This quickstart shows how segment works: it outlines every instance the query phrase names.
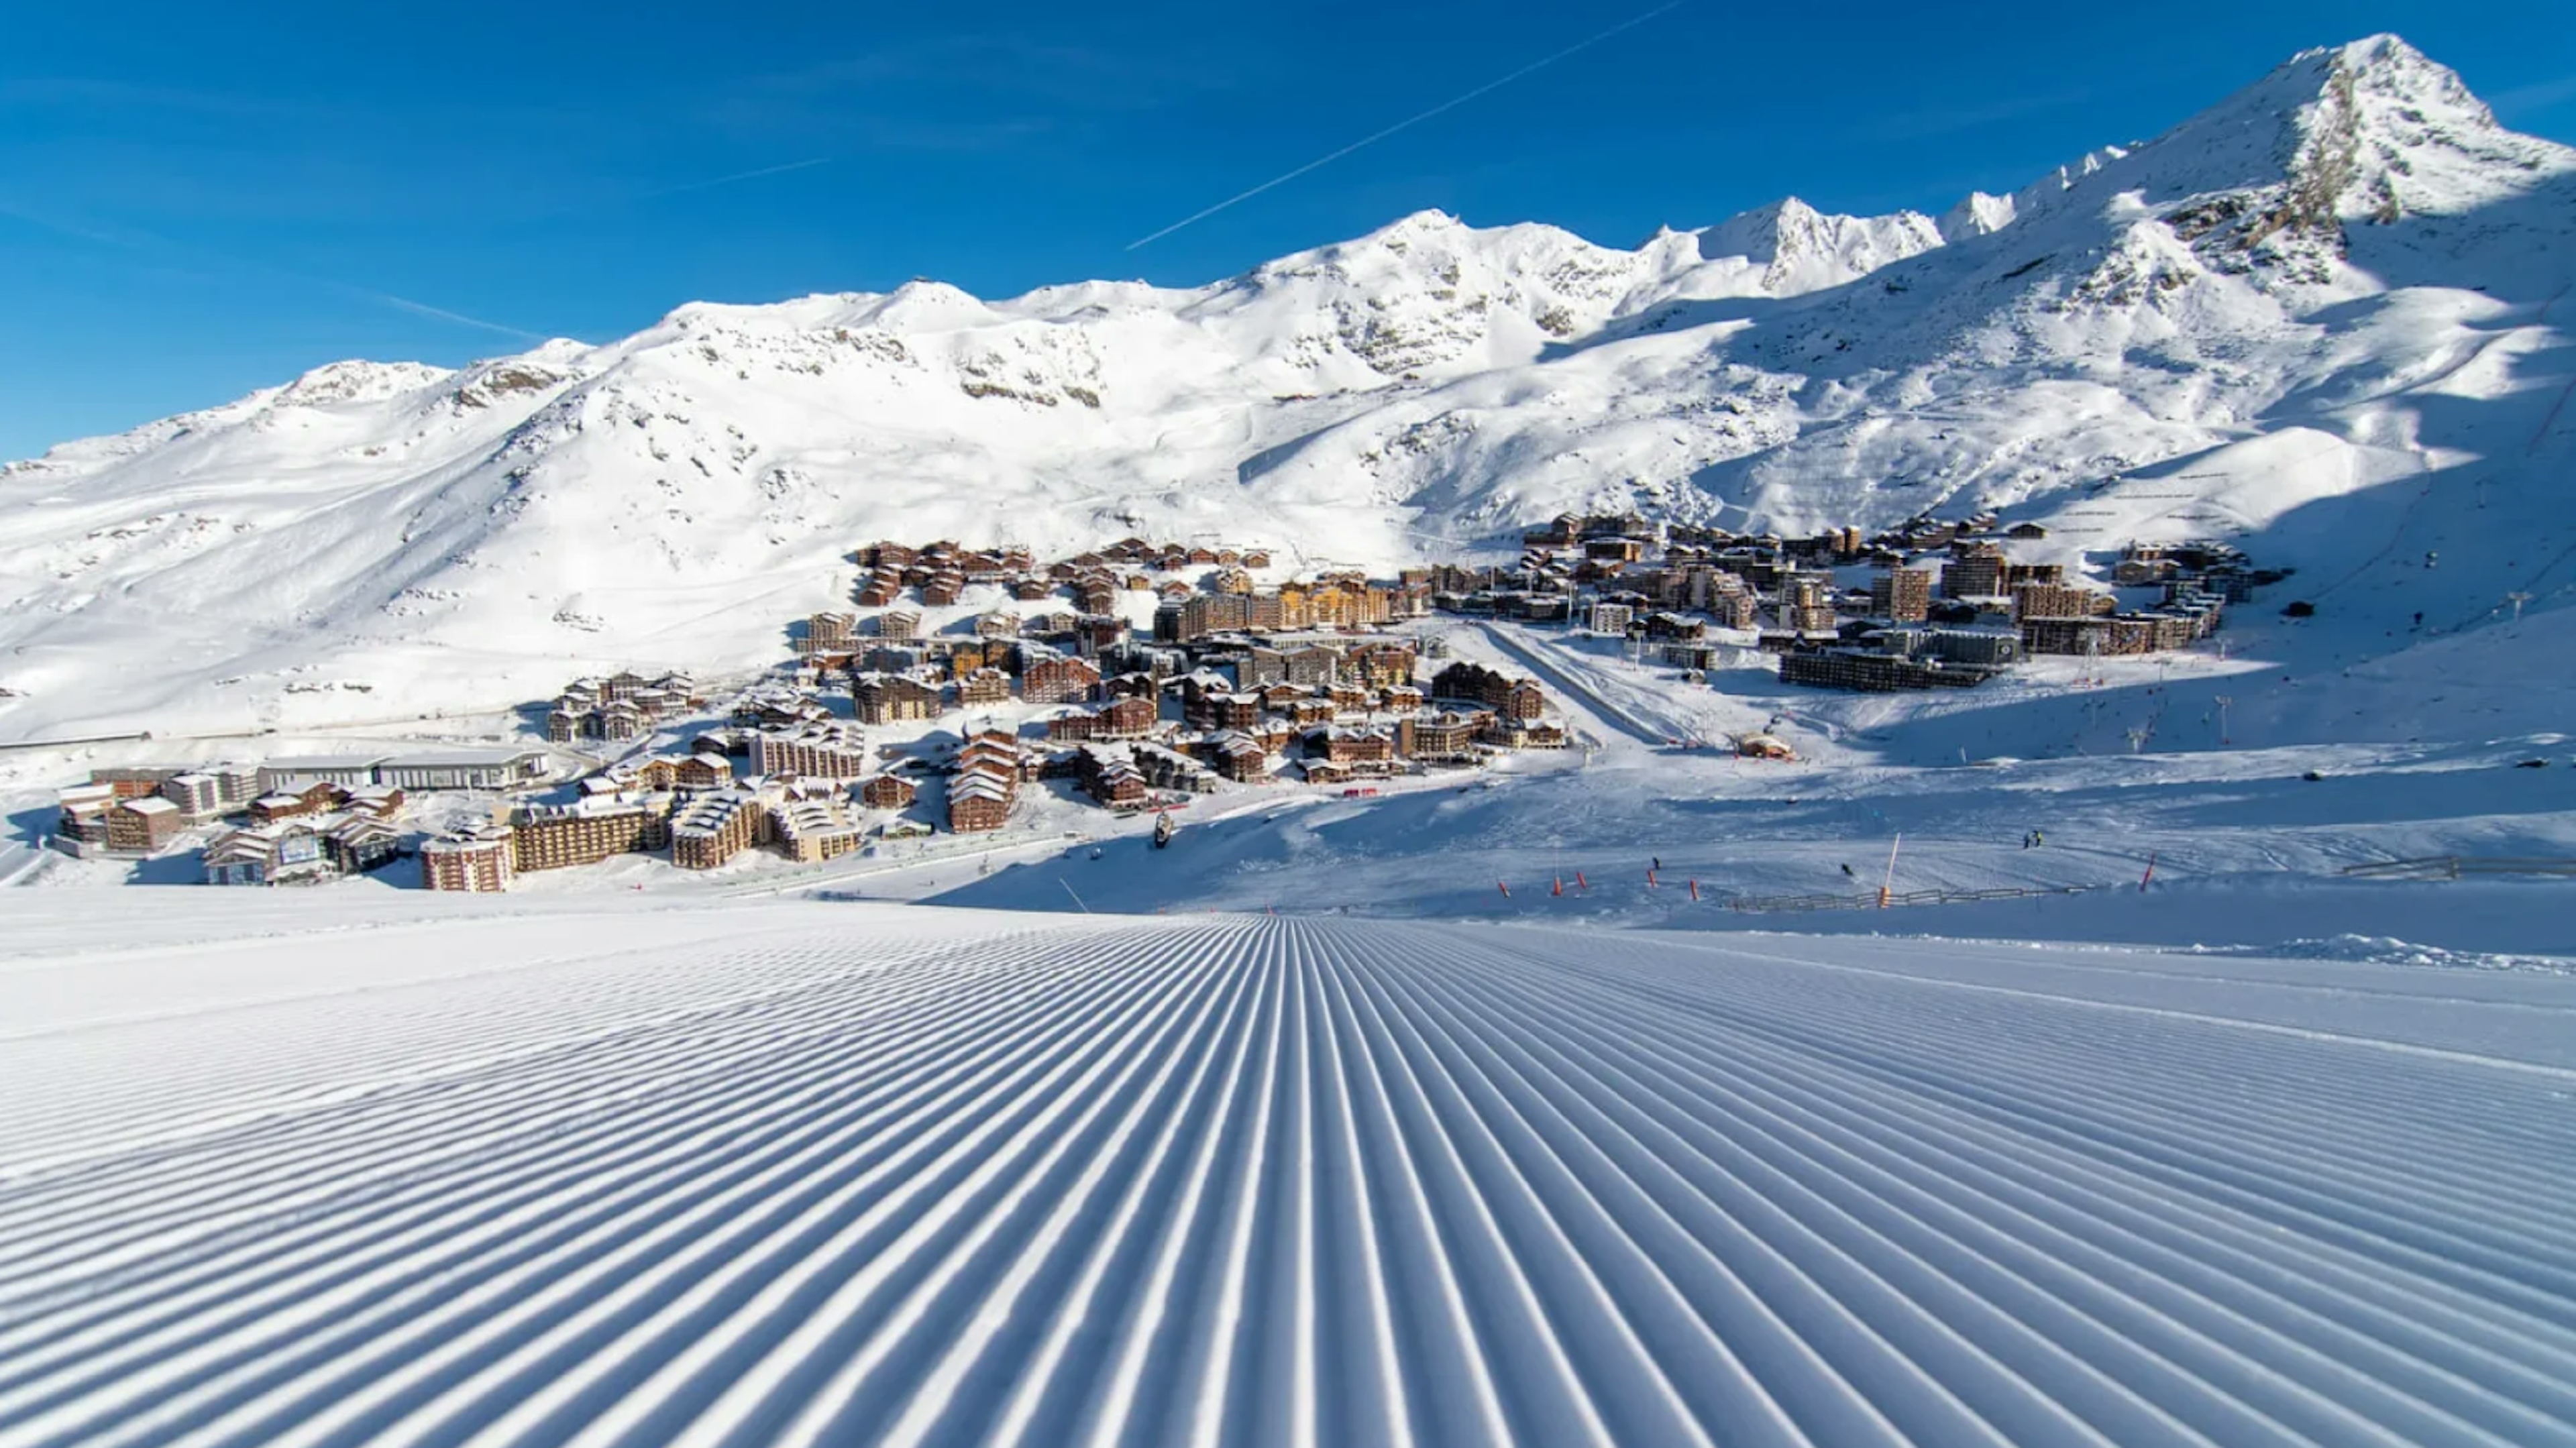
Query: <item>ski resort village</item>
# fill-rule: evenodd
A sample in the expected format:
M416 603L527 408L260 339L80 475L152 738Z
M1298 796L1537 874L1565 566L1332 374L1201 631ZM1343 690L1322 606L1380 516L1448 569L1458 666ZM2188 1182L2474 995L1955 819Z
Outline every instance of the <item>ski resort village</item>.
M2064 11L2031 35L1925 8L1371 11L1365 42L1222 6L1157 18L1005 1L972 13L529 9L497 46L464 16L32 11L0 49L0 286L37 314L126 267L186 304L67 308L0 414L165 376L173 396L52 429L0 472L0 1448L2576 1448L2576 146L2566 17L2388 3L2463 47L2463 75L2389 34L2316 48L2289 13ZM114 148L51 205L12 125L86 104ZM187 158L131 204L110 183L158 116ZM1823 169L1815 194L1925 205L1861 216L1765 195L1788 165ZM263 146L259 184L220 185L222 138ZM1620 217L1620 245L1498 216ZM335 307L446 341L376 348ZM89 38L21 77L53 26Z
M2026 654L2130 658L2199 646L2266 576L2221 542L2121 549L2105 587L2069 578L2066 563L2018 559L2048 531L1980 515L1955 524L1921 519L1865 540L1850 526L1807 538L1745 537L1631 515L1563 516L1525 535L1515 563L1410 567L1391 580L1331 569L1284 578L1267 550L1125 541L1042 563L1025 548L874 542L855 551L854 611L823 611L783 626L794 657L716 696L685 674L633 670L583 677L525 716L542 741L376 755L287 755L241 764L104 767L62 792L50 844L75 857L195 860L207 885L309 885L407 864L431 890L495 891L526 874L651 851L683 870L714 870L757 848L808 865L937 831L965 836L1066 822L1050 794L1116 812L1181 810L1197 796L1297 784L1374 797L1383 783L1478 769L1498 754L1598 746L1551 707L1546 687L1520 665L1456 657L1435 618L1507 621L1514 633L1487 630L1507 661L1534 658L1524 627L1687 691L1746 669L1810 688L1879 691L1970 687L2003 673ZM1667 745L1790 761L1795 747L1768 729Z

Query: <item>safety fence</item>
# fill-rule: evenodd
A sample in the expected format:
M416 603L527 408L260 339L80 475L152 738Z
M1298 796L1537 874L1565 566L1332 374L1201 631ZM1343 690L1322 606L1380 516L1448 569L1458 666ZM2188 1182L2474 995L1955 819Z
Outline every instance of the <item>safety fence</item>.
M2344 867L2340 874L2356 878L2457 880L2467 875L2528 875L2576 877L2576 859L2545 857L2481 857L2441 856L2385 861Z
M1887 908L2080 895L2114 888L2105 884L2055 887L2008 887L1981 889L1926 889L1901 892L1869 891L1853 894L1817 894L1761 897L1739 896L1727 900L1728 909L1762 913Z

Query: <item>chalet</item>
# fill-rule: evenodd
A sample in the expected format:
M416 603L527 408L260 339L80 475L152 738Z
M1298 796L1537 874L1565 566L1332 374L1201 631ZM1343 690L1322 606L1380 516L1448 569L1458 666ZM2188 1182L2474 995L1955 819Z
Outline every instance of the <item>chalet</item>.
M761 731L753 741L752 772L765 776L791 775L807 779L840 780L855 779L866 773L869 751L863 732L846 722L834 720L809 723L790 730Z
M817 863L851 853L863 842L864 830L851 821L839 802L828 797L782 799L769 805L769 827L783 855L798 863Z
M385 820L397 818L406 800L404 789L391 784L375 784L345 791L341 806L355 813Z
M1073 742L1089 741L1099 736L1100 714L1095 710L1075 708L1048 719L1045 724L1046 736L1050 741Z
M1137 809L1149 801L1149 787L1143 772L1128 754L1095 746L1084 749L1079 763L1084 788L1096 802L1110 809Z
M513 876L512 830L505 826L485 822L432 839L422 845L420 855L423 887L432 890L491 893L506 890Z
M1341 653L1337 650L1323 645L1311 645L1285 651L1286 678L1288 682L1309 687L1327 687L1339 678L1343 661Z
M188 822L194 823L217 818L226 811L221 784L215 777L204 773L190 772L172 776L161 784L158 793L177 807Z
M892 642L908 641L918 637L921 623L920 615L908 610L890 610L878 615L875 620L876 633L879 638Z
M1007 639L1017 637L1021 630L1021 620L1018 614L996 608L979 615L975 623L975 633L979 638L992 639Z
M949 785L947 809L949 830L958 833L984 832L1000 829L1006 823L1013 796L1010 786L998 775L980 772L955 776Z
M698 753L678 762L672 771L673 789L685 793L703 793L729 788L735 779L731 761L724 756L708 753Z
M1128 672L1114 675L1105 675L1099 692L1107 699L1138 698L1152 700L1160 697L1160 681L1149 673Z
M689 741L688 749L691 754L709 754L726 758L748 758L756 730L738 727L722 727L703 732Z
M917 787L910 781L896 774L886 773L869 777L859 788L859 797L865 806L872 809L899 810L909 808L917 798Z
M279 790L262 796L250 802L249 813L255 823L266 824L289 818L318 815L337 809L349 793L336 783L316 779L293 791Z
M1535 717L1522 719L1497 714L1487 721L1481 733L1482 741L1505 749L1563 749L1569 743L1563 724Z
M947 814L952 832L978 832L999 829L1006 823L1021 777L1040 763L1020 747L1015 736L995 727L972 732L961 745L948 789Z
M142 767L138 768L93 768L89 775L90 784L109 788L113 800L133 799L159 794L164 783L183 771L175 768ZM264 787L254 783L254 791Z
M60 796L58 814L48 844L68 854L83 858L109 849L109 813L119 802L103 785L93 790L64 790Z
M756 843L765 822L765 803L756 795L744 790L727 790L696 797L673 816L669 829L673 864L684 869L714 869Z
M400 833L382 818L362 813L351 813L321 830L322 845L333 869L344 876L367 873L393 861L402 852Z
M857 621L853 615L845 612L825 611L810 615L798 643L798 652L804 654L846 652L852 647Z
M1070 657L1053 657L1034 661L1023 670L1022 697L1032 704L1054 704L1078 702L1088 698L1100 681L1100 670L1088 660Z
M1491 716L1481 712L1469 713L1445 711L1434 714L1415 714L1398 720L1396 739L1397 752L1409 758L1431 762L1473 762L1480 757L1476 744Z
M592 865L615 854L651 851L669 845L669 814L656 802L585 802L572 805L522 807L521 817L509 831L512 873Z
M1411 685L1415 676L1417 655L1411 643L1365 643L1351 649L1344 661L1343 676L1370 688L1381 690Z
M1395 740L1386 730L1359 727L1326 727L1310 731L1304 738L1305 755L1310 760L1320 758L1353 774L1383 774L1392 771L1395 757Z
M1228 779L1240 782L1254 782L1267 777L1271 752L1261 741L1238 731L1223 731L1204 740L1201 747L1217 773Z
M1217 777L1207 766L1181 753L1152 744L1138 744L1131 747L1135 765L1151 788L1196 793L1213 792L1217 786Z
M959 677L957 700L962 707L1008 703L1011 698L1011 682L1009 676L999 668L979 667Z
M1128 697L1116 700L1098 711L1098 722L1094 737L1105 739L1137 739L1150 735L1157 728L1158 712L1155 701L1146 698Z
M1519 722L1537 719L1545 712L1545 695L1535 681L1489 669L1470 661L1461 661L1441 670L1432 682L1432 697L1478 703L1510 722Z
M325 850L322 832L303 820L287 820L224 833L211 842L203 854L204 881L210 885L266 886L327 880L335 870Z
M678 788L678 772L681 761L665 756L653 756L623 767L616 777L624 790L668 794Z
M940 690L909 675L870 671L854 676L852 688L855 712L862 723L882 724L935 718L940 711Z

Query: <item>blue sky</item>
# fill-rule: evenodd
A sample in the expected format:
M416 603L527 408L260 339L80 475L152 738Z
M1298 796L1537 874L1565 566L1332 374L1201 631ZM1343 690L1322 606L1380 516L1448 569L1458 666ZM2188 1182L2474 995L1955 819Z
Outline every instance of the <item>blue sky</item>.
M685 299L758 301L818 291L879 290L928 274L990 296L1101 275L1192 285L1431 206L1480 224L1542 219L1623 246L1663 224L1700 225L1790 192L1829 210L1941 209L1971 188L2007 190L2094 145L2152 135L2307 46L2393 29L2454 68L2517 129L2576 141L2576 9L2562 0L2268 0L2252 6L1994 7L1850 0L1829 7L1693 1L1141 248L1135 239L1649 10L1523 4L1118 5L826 6L226 7L136 0L120 7L16 7L0 49L0 458L227 399L341 356L457 363L558 334L599 342L640 328Z

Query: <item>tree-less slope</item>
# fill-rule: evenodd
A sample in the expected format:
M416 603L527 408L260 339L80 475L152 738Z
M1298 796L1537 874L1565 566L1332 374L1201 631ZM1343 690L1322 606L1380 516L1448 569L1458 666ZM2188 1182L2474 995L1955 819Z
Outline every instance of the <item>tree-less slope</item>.
M1087 919L779 906L330 927L277 911L268 937L105 952L37 945L1 963L0 1443L625 1443L2576 1443L2575 998L2566 978L1917 943L1758 939L1720 947L1647 936L1267 918Z

